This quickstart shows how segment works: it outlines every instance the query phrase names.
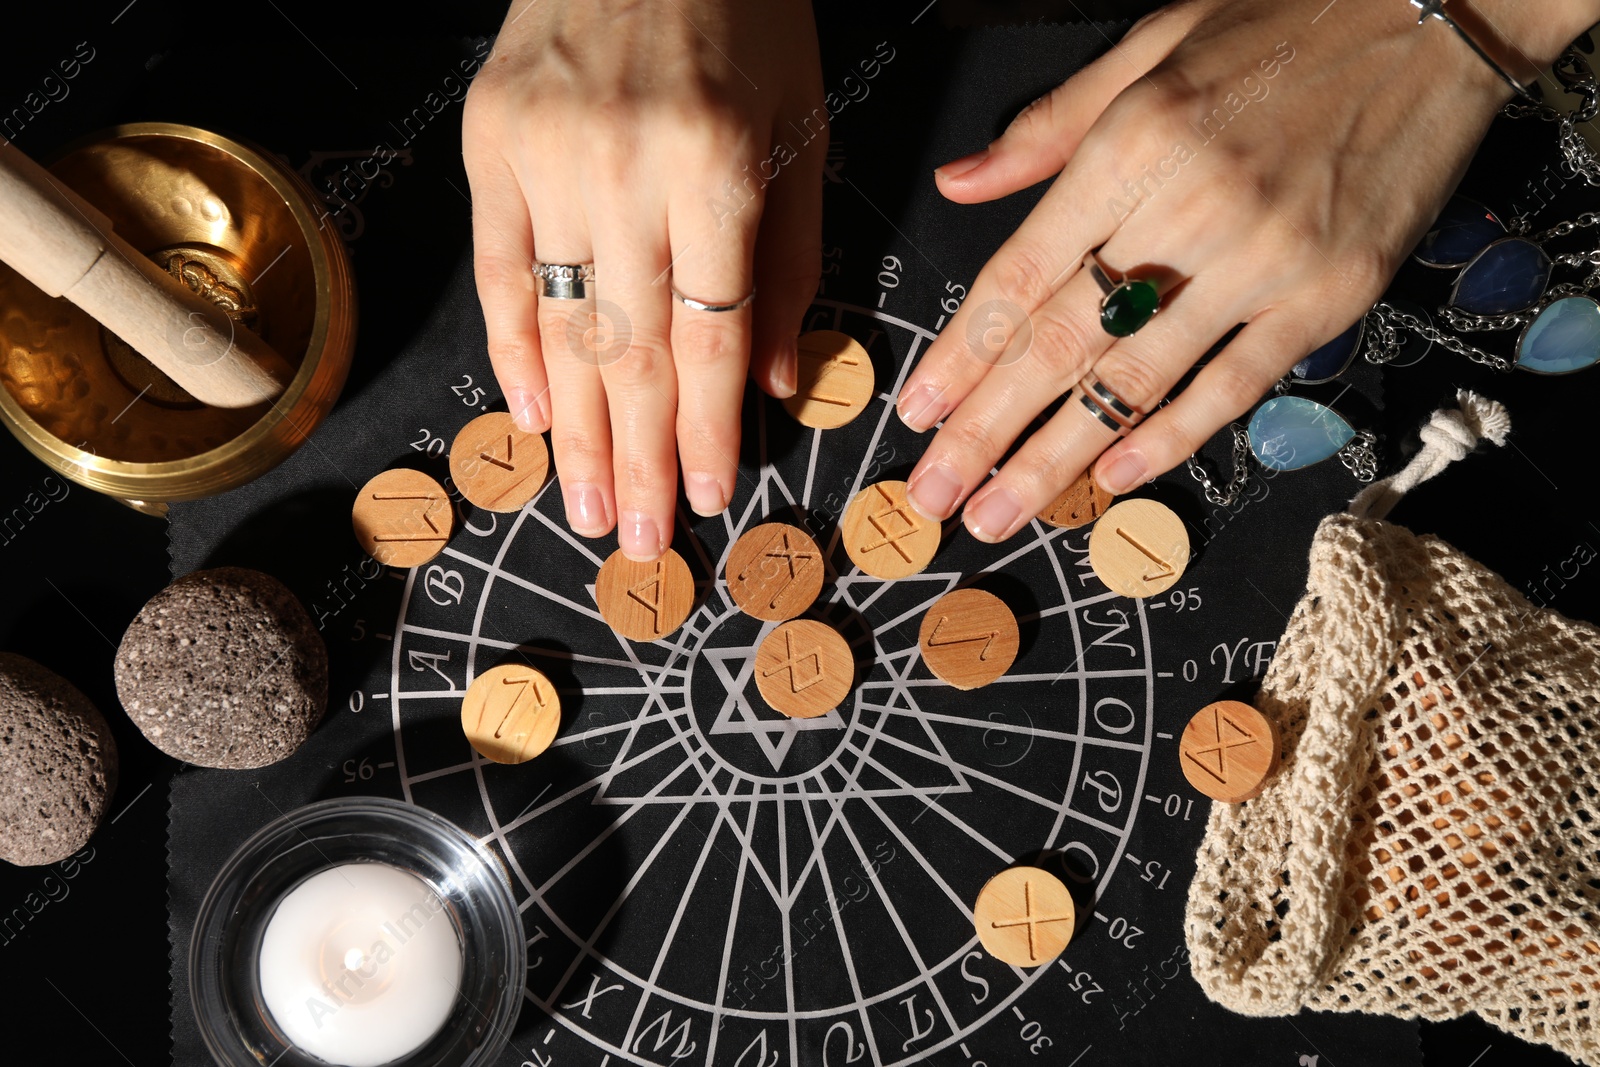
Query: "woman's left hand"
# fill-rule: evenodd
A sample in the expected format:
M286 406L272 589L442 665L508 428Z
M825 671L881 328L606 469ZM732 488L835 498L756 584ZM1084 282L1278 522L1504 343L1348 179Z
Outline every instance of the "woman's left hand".
M1307 353L1346 329L1369 308L1449 195L1509 89L1444 26L1422 25L1404 0L1337 0L1326 9L1274 0L1183 0L1142 20L1105 55L1022 113L994 145L936 171L942 193L959 202L990 201L1060 173L1038 206L981 271L964 305L909 378L896 404L902 419L919 432L944 421L909 480L912 504L928 518L944 520L966 499L964 522L973 535L991 543L1011 536L1092 464L1099 484L1120 494L1174 467L1250 406ZM1116 340L1100 324L1101 291L1081 263L1093 248L1110 271L1168 280L1161 311L1134 335ZM989 479L1006 452L1048 405L1092 370L1110 391L1148 418L1121 441L1076 401L1065 404ZM1246 325L1169 405L1154 409L1204 353L1240 322Z

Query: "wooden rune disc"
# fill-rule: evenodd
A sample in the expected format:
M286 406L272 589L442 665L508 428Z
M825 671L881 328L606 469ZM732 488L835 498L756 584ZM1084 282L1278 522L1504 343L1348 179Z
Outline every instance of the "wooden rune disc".
M850 559L865 572L879 578L892 580L918 573L928 566L940 546L941 525L925 519L912 509L907 498L906 483L901 481L882 481L866 487L849 504L841 520L841 536Z
M541 672L522 664L504 664L479 675L468 688L462 703L461 722L468 741L476 751L496 763L515 764L526 762L546 750L556 735L560 725L560 702L555 687Z
M352 510L352 524L356 538L363 550L379 563L399 568L411 568L432 560L447 544L453 528L453 509L443 486L426 474L411 469L392 469L380 473L360 489Z
M875 374L871 359L864 347L848 334L824 329L801 335L798 340L796 393L783 400L784 407L800 424L819 429L834 429L849 423L863 411L874 394Z
M772 631L758 648L755 664L756 684L766 702L782 714L796 718L814 718L834 709L850 694L855 674L855 661L847 642L837 631L817 621L801 619L784 623Z
M1036 867L1020 866L1002 871L987 882L979 893L974 910L974 920L979 940L988 953L1003 962L1017 966L1032 967L1050 963L1065 949L1073 936L1076 920L1075 906L1068 888L1052 874Z
M694 605L695 589L692 574L680 555L670 548L660 560L646 564L631 560L618 549L605 562L598 573L595 594L601 615L614 631L633 641L646 642L658 640L672 633L686 621Z
M1085 471L1037 515L1039 520L1051 526L1066 529L1079 528L1095 521L1111 506L1115 497L1096 483L1090 472Z
M1182 520L1166 506L1150 499L1139 498L1118 502L1105 511L1090 533L1088 544L1089 561L1095 573L1108 588L1124 596L1142 598L1160 594L1177 582L1185 571L1190 553L1189 537Z
M1251 705L1238 701L1224 700L1207 705L1189 721L1180 739L1179 751L1182 770L1189 783L1206 796L1225 803L1236 803L1254 798L1262 792L1279 762L1279 742L1275 724Z
M824 577L823 555L813 539L803 530L785 523L768 523L750 529L735 542L729 552L725 573L730 595L741 610L757 619L782 622L800 615L813 603L821 590Z
M517 428L508 412L490 412L472 420L457 435L451 447L449 466L452 480L468 501L491 512L510 513L518 511L536 495L545 482L549 464L548 449L541 435L527 433Z
M935 602L925 615L919 631L919 647L924 661L936 677L957 689L969 690L988 685L1003 675L1014 662L1019 650L1019 630L1014 614L1000 598L982 590L968 588L954 591Z

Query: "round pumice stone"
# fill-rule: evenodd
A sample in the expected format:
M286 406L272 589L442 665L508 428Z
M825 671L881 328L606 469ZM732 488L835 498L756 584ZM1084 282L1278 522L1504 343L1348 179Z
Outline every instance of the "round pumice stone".
M270 575L247 569L226 567L192 573L174 582L147 603L125 632L115 660L115 677L120 699L129 716L151 742L167 754L198 766L229 769L257 768L287 758L304 742L326 711L328 672L326 647L309 614L288 588Z
M77 688L60 676L22 656L0 652L0 860L32 867L61 861L81 849L101 821L116 786L118 762L116 745L105 718Z

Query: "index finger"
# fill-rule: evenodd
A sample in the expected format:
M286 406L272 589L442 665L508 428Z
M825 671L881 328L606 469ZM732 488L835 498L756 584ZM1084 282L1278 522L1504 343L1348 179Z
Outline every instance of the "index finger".
M485 319L488 355L517 427L528 433L542 433L550 428L551 418L548 384L538 333L531 216L522 188L504 157L493 155L471 161L467 169L472 200L475 281Z
M1081 187L1065 173L1019 228L984 266L962 305L907 380L895 405L900 418L913 430L925 432L953 412L992 368L1014 362L1026 354L1031 336L1031 317L1077 270L1088 250L1103 243L1113 231L1113 219L1097 211L1083 212L1080 201L1069 203L1065 189Z

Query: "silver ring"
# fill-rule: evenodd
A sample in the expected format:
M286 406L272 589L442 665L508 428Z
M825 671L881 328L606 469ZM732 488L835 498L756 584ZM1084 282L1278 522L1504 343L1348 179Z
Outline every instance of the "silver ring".
M1106 411L1093 401L1087 393L1079 391L1078 395L1083 407L1108 429L1121 436L1129 431L1130 427L1118 422Z
M1118 283L1111 280L1095 253L1091 251L1085 257L1084 264L1093 279L1101 290L1103 295L1109 295L1116 287Z
M1090 371L1080 381L1073 389L1078 393L1080 402L1102 425L1116 433L1119 437L1127 433L1143 419L1144 414L1120 398Z
M694 310L720 313L738 310L750 304L757 293L754 288L742 298L732 303L716 304L700 301L687 296L673 286L671 292L674 298L685 306Z
M541 295L546 298L578 300L587 299L587 284L594 282L595 272L593 263L567 265L536 263L532 267L534 274L543 281Z
M1086 376L1090 389L1101 404L1109 410L1114 417L1130 426L1135 424L1143 418L1142 414L1119 398L1102 382L1091 373Z

